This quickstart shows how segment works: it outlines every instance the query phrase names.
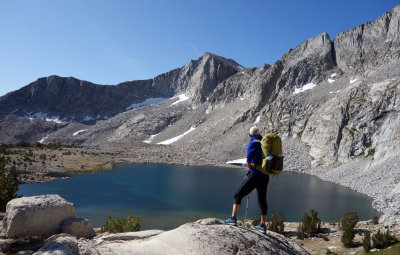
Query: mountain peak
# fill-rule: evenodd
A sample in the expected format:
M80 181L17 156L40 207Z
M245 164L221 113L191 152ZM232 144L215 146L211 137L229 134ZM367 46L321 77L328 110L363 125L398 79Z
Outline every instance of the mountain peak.
M235 60L227 58L222 57L213 53L208 52L204 52L206 53L197 60L203 61L209 59L215 59L219 61L223 62L236 69L239 70L245 69L246 68L242 66L235 61Z

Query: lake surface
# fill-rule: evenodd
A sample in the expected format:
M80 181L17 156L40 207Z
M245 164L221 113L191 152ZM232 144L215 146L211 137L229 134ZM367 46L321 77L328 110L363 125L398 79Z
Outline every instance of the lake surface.
M89 219L96 228L102 226L109 216L121 218L126 217L129 212L140 217L142 224L142 229L162 229L167 230L185 223L208 217L225 218L229 217L232 209L233 195L243 180L246 170L233 168L203 167L195 167L157 164L118 164L112 171L88 174L71 175L71 179L59 180L49 183L40 183L24 184L19 186L19 193L28 196L47 194L58 194L76 205L77 217ZM380 215L371 205L372 200L368 197L353 190L324 181L309 175L290 172L284 172L277 177L270 178L267 197L268 207L268 217L274 212L282 212L285 217L286 221L301 221L302 215L312 208L319 212L319 217L324 221L338 221L345 213L356 211L361 221L370 219L375 215ZM251 192L249 203L248 218L258 219L260 214L257 202L256 191ZM242 202L242 207L239 211L238 218L243 218L245 214L246 198Z

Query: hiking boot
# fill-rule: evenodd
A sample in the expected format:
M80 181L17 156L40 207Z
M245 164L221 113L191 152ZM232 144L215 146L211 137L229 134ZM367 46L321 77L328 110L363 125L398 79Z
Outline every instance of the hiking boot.
M260 225L252 226L253 231L254 230L256 230L261 232L266 233L266 226L262 224L258 224Z
M237 224L237 222L236 217L231 217L225 220L220 220L220 223L223 224L233 225L236 226Z

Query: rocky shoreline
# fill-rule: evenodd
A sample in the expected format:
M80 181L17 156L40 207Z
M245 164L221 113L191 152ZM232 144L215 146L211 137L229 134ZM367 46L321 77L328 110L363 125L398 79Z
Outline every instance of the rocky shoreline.
M343 232L336 223L322 223L318 234L298 240L296 233L299 222L284 222L284 233L280 234L270 231L263 234L250 228L252 222L248 220L245 225L242 220L237 221L239 226L221 225L219 219L209 218L187 223L177 228L168 231L156 230L147 230L135 232L115 233L102 232L94 229L88 220L77 218L73 204L57 195L43 195L41 196L27 197L14 199L8 203L6 213L0 215L0 254L86 254L90 255L127 254L137 253L144 254L262 254L266 253L271 254L324 254L330 252L341 254L359 254L363 253L362 239L367 232L375 234L379 231L386 231L384 224L375 224L370 221L358 222L355 229L354 248L344 248L340 239ZM391 234L399 238L400 230L390 229Z
M220 224L218 219L205 219L183 225L175 229L168 231L152 230L114 234L110 233L96 234L92 226L88 220L76 218L75 208L73 204L57 195L44 195L12 199L7 205L7 209L0 229L1 235L7 239L0 238L0 254L7 253L44 255L45 254L83 254L92 255L97 254L101 255L116 254L189 254L261 254L267 252L271 254L309 254L305 249L292 240L282 235L268 231L265 235L256 231L251 231L247 229ZM20 242L24 240L25 250L21 250Z
M337 167L313 169L306 172L307 173L315 176L327 181L335 183L352 189L373 198L372 206L383 214L380 218L380 222L400 229L400 191L398 166L400 166L400 160L394 157L381 162L376 162L372 159L357 159L346 164Z
M285 171L291 171L309 174L330 182L347 187L373 198L372 206L383 214L379 222L400 229L400 198L399 194L400 190L400 175L397 166L400 166L400 159L393 158L380 162L370 157L359 157L347 163L330 167L320 168L311 168L311 160L307 152L308 147L302 143L294 139L287 139L283 142L285 158ZM227 159L215 158L211 159L201 154L192 153L179 146L168 145L168 146L139 143L111 143L99 150L99 148L85 148L73 149L77 152L84 150L89 155L95 153L102 155L112 155L113 164L108 164L104 170L110 170L114 164L123 163L131 163L135 164L148 163L173 164L196 166L241 167L227 164L225 163L233 158ZM57 170L58 174L67 172L61 168ZM64 177L54 177L46 181L57 179ZM79 172L91 172L83 170Z

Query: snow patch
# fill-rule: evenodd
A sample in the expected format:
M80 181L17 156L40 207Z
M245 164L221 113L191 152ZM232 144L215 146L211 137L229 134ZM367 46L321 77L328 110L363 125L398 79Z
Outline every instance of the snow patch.
M206 108L206 113L207 115L211 113L211 109L209 107L207 110Z
M51 121L55 122L59 124L61 124L64 122L60 120L59 117L60 116L54 116L50 118L46 118L46 121Z
M89 129L82 129L84 130L80 130L74 133L73 132L73 136L75 136Z
M159 144L166 145L171 144L179 140L183 137L185 136L196 129L195 127L191 127L189 130L182 134L173 138L166 140L162 142L156 143Z
M143 141L144 143L148 143L149 144L153 141L155 137L159 135L159 132L158 134L152 135L150 135L149 139Z
M189 99L189 97L184 94L181 94L175 97L173 97L173 99L175 98L179 98L176 102L172 103L171 106L180 103Z
M68 119L72 120L75 119L75 115L71 115L73 116L68 116L63 119L65 121L69 120Z
M351 84L357 81L359 79L355 78L357 79L350 79L350 83L348 84Z
M84 121L89 121L94 120L94 118L89 116L85 116L83 120Z
M168 125L168 127L166 127L159 132L159 133L152 135L150 135L149 139L148 139L142 142L150 144L154 139L154 138L160 134L164 131L169 127L172 125Z
M129 110L143 106L151 105L152 104L156 104L160 102L165 100L165 98L149 98L144 101L140 103L135 103L125 109L128 110Z
M338 93L341 91L339 90L335 91L330 91L329 94Z
M32 121L35 118L39 118L51 122L49 121L55 122L62 125L63 121L59 119L59 116L54 116L48 117L48 115L49 114L40 112L33 114L31 112L29 113L25 113L28 115L24 116Z
M333 78L338 75L336 73L332 73L330 77L331 78Z
M335 82L335 80L330 78L328 78L328 82L331 83Z
M296 86L295 89L293 93L293 95L301 93L307 90L313 89L313 88L317 86L317 85L313 83L309 83L301 87L297 88Z
M260 119L260 116L258 116L255 121L254 124L255 124L259 123Z
M245 165L247 161L247 159L245 158L241 158L243 159L238 159L226 162L226 164L232 164L239 165L237 164Z
M10 114L12 114L18 111L19 109L18 108L9 113Z
M37 142L42 143L50 136L48 134L47 136L43 138L39 141Z

